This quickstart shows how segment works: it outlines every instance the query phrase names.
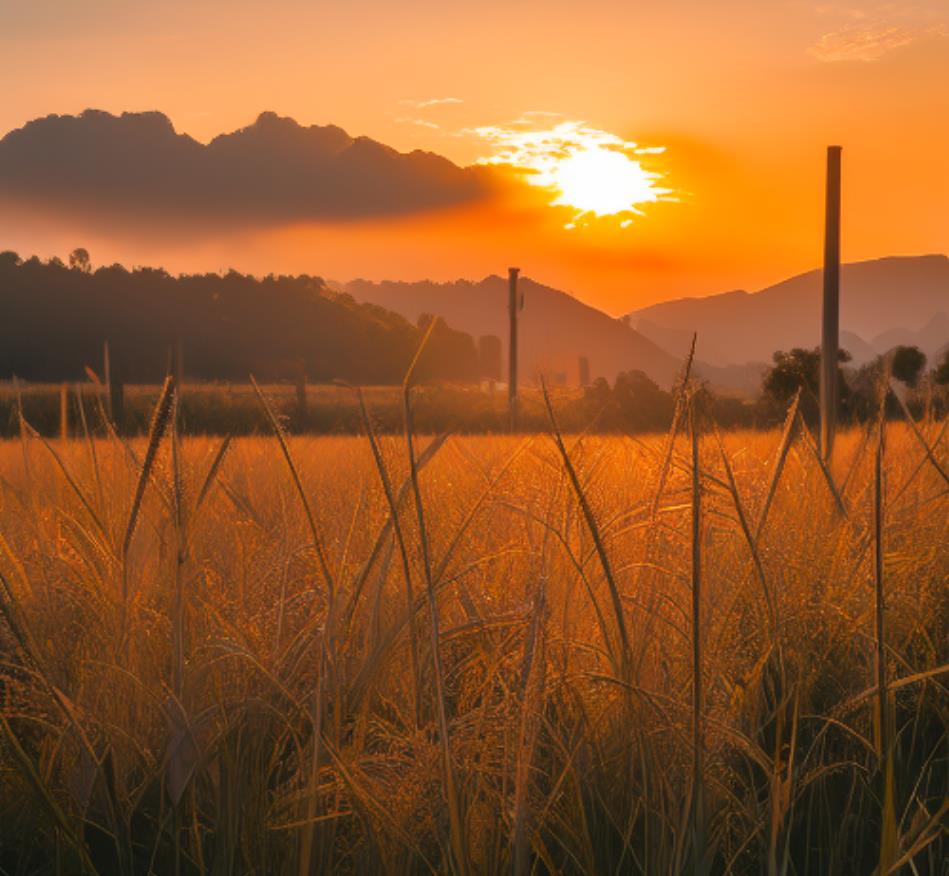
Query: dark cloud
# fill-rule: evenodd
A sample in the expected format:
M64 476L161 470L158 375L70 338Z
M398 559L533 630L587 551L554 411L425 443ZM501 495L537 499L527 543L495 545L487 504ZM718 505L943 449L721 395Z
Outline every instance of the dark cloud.
M492 187L490 172L480 168L461 168L437 154L418 151L405 154L365 137L353 138L336 126L301 126L292 119L265 112L251 126L217 137L206 145L176 131L168 118L159 112L112 114L89 109L78 116L48 116L7 134L0 142L0 198L28 205L86 210L226 219L237 222L286 221L305 219L353 219L416 212L484 198Z

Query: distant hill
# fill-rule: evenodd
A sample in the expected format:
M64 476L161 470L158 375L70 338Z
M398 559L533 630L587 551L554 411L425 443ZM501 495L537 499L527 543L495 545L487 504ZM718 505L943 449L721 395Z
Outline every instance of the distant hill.
M22 262L14 252L0 253L0 380L15 376L33 381L83 380L85 367L101 368L104 341L109 341L112 370L131 383L154 382L164 375L170 350L182 344L187 377L245 382L250 372L262 379L293 379L303 366L310 380L325 381L340 378L363 385L400 383L422 339L423 329L397 314L328 289L318 276L268 277L261 280L237 273L172 276L159 269L140 268L130 272L118 265L87 272L32 258ZM418 376L470 382L479 379L478 357L471 336L439 324L419 364Z
M170 120L160 112L124 113L119 116L97 110L87 110L77 116L53 115L32 121L0 138L0 201L100 210L119 209L131 216L155 212L183 217L210 217L231 222L374 216L408 212L459 203L481 197L489 187L490 171L483 168L461 168L437 154L419 151L404 154L366 137L352 137L337 126L302 126L292 119L264 111L253 124L203 144L175 130Z
M518 288L524 293L525 305L520 321L521 373L528 380L542 373L550 379L561 377L571 384L578 382L578 357L585 356L589 359L591 375L605 377L612 381L619 371L642 370L663 387L669 387L682 365L682 359L668 352L624 323L562 292L522 277ZM451 325L474 336L494 335L502 339L505 363L508 343L508 285L506 277L490 276L478 282L460 280L452 283L414 282L372 282L357 279L342 286L357 300L374 303L400 313L412 321L425 312L441 316Z
M631 322L639 331L678 356L686 349L693 330L699 333L697 356L718 366L739 365L748 362L769 362L774 351L798 346L813 347L820 342L821 272L815 269L755 293L736 291L700 298L687 298L663 302L630 313ZM941 254L915 257L893 257L844 265L841 274L841 345L850 350L858 364L899 344L918 344L930 357L949 337L949 258Z

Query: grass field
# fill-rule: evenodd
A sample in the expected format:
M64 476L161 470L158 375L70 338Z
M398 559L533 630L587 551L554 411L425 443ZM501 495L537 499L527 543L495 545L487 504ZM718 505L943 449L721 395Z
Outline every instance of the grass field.
M946 445L939 423L922 423L932 459L905 424L889 424L877 480L877 432L852 431L840 436L831 471L836 498L804 434L793 440L777 481L782 432L705 433L695 447L680 434L666 470L668 437L564 437L564 454L551 436L415 438L411 467L404 437L379 436L377 461L367 437L288 438L289 460L274 437L163 440L151 464L146 439L0 442L0 570L2 574L0 774L0 867L4 873L638 873L861 874L874 872L945 873L949 713L949 499Z
M29 384L0 381L0 438L18 435L20 408L30 425L47 437L61 436L64 425L70 435L83 434L82 416L90 423L98 422L108 403L107 393L93 383ZM486 385L434 383L415 389L415 422L421 431L507 432L509 420L506 386L498 385L491 391ZM269 433L268 421L249 383L194 383L186 384L180 398L179 427L186 434L243 436ZM362 427L359 409L352 390L342 385L311 384L306 387L306 406L302 409L293 383L264 385L264 392L285 429L295 433L330 434L360 434ZM379 432L402 433L402 399L400 386L373 386L363 389ZM121 431L128 436L147 432L149 417L160 392L161 385L127 385ZM541 393L535 386L520 388L522 426L529 431L544 431L547 422ZM579 388L557 387L552 395L568 415L567 407L583 395ZM586 426L592 415L575 411L568 421L575 429Z

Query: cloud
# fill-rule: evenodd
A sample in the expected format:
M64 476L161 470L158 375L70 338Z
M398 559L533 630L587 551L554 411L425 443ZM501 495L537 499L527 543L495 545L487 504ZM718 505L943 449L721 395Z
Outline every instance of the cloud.
M893 52L925 39L949 35L949 17L945 3L932 0L893 2L889 0L870 0L859 5L833 2L816 6L813 11L823 19L836 19L841 25L823 34L807 51L813 57L822 62L874 62Z
M522 131L511 126L495 125L467 129L465 133L477 135L493 147L493 154L480 160L480 164L495 165L500 164L521 167L532 167L565 158L578 151L601 149L620 152L629 157L650 154L659 154L664 151L664 147L642 147L637 143L625 140L612 133L591 127L582 121L563 121L549 128Z
M464 104L463 100L456 97L444 97L442 98L432 98L419 100L407 99L400 100L400 104L413 107L416 109L425 109L440 106Z
M490 177L482 168L462 168L433 153L417 151L405 154L365 137L354 138L336 126L301 126L292 119L264 112L251 126L214 138L207 146L176 132L169 119L161 113L126 113L120 116L89 109L79 116L50 116L29 123L0 139L0 201L32 207L68 208L88 213L199 218L235 223L283 222L310 219L349 219L411 213L482 199L491 191Z
M441 126L436 123L423 119L408 117L400 117L395 119L396 123L410 124L434 130L441 130Z
M808 53L820 61L829 63L851 61L871 62L876 61L893 51L910 45L926 37L946 35L946 29L939 25L921 28L914 28L895 25L877 24L864 25L858 24L825 34L813 46L808 49Z

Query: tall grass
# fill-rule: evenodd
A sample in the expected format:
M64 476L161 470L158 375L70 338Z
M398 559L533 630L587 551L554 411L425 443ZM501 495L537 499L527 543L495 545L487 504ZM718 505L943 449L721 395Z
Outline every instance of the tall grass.
M824 465L792 411L782 433L719 433L683 401L689 441L563 435L554 400L546 399L550 438L438 437L419 450L408 382L403 436L378 434L370 405L356 395L365 438L291 438L261 390L273 437L214 441L177 435L172 387L148 438L129 442L87 423L80 438L44 444L25 424L20 440L0 443L0 872L33 873L765 873L937 873L946 854L949 631L949 499L942 423L890 424L870 455L860 432L839 434L833 465Z

